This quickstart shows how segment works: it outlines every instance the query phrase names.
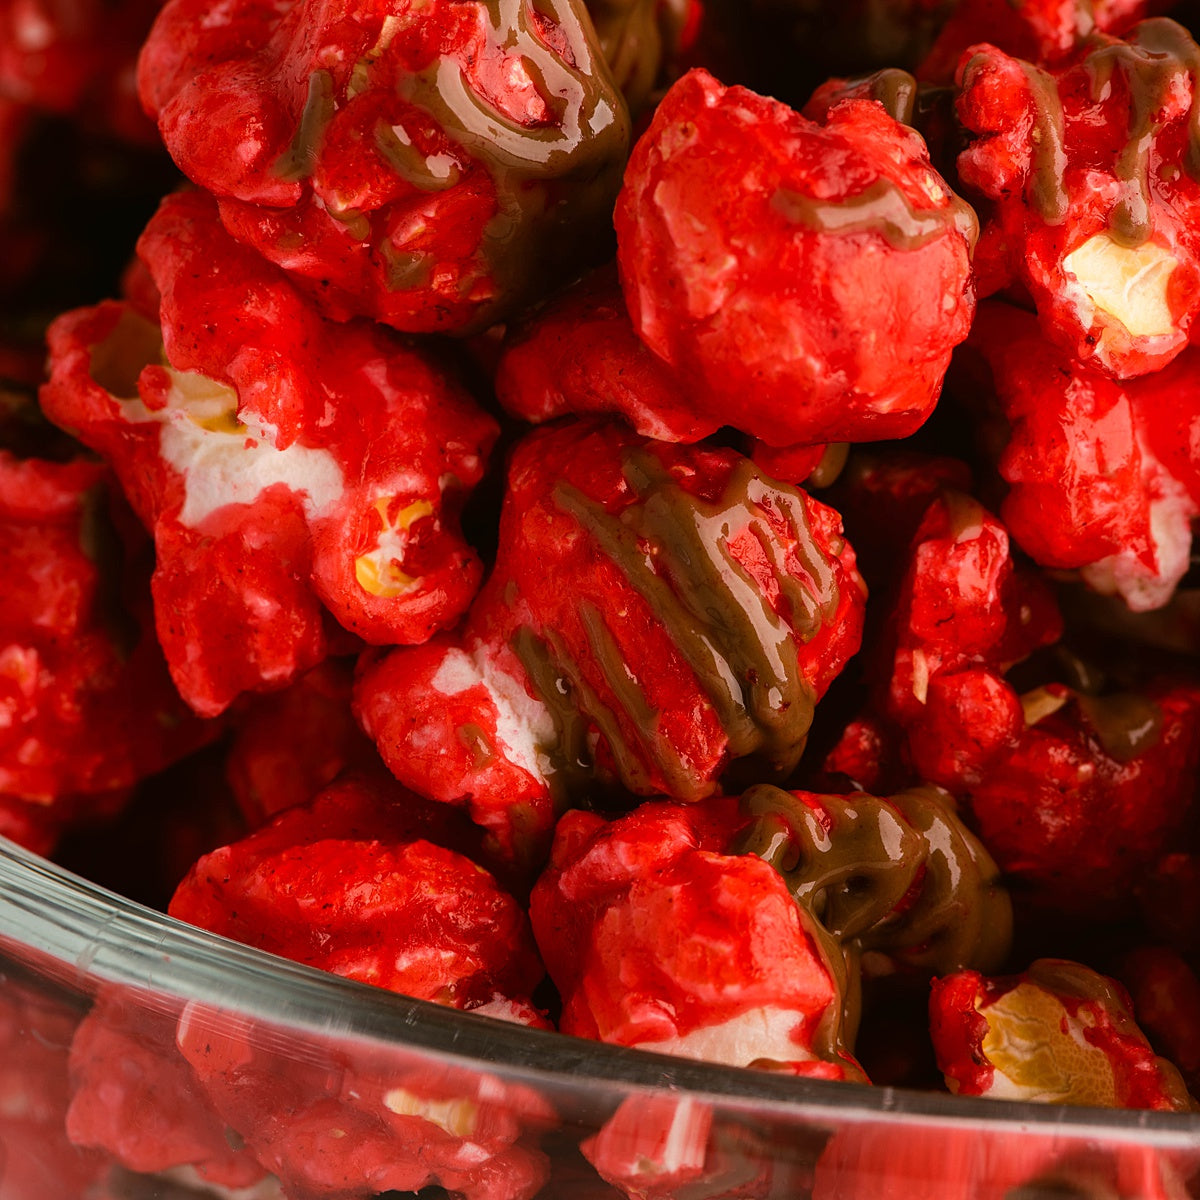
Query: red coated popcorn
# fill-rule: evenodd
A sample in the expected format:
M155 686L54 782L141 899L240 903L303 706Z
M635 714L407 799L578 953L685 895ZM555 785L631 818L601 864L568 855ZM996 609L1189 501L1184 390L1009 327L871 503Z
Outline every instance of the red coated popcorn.
M140 92L174 159L191 179L218 197L222 221L233 235L279 265L337 320L362 314L411 331L466 331L485 327L538 295L548 282L569 272L592 239L602 239L627 147L629 115L599 52L582 0L477 0L384 6L320 6L307 0L271 7L244 1L214 14L206 0L170 0L146 42L140 62Z
M264 1167L280 1179L284 1195L324 1200L356 1200L381 1193L411 1193L433 1184L467 1200L532 1200L546 1182L549 1163L536 1144L556 1115L535 1090L450 1063L431 1063L429 1055L366 1039L352 1046L314 1034L305 1035L247 1021L243 1015L192 1003L178 1024L177 1043L214 1106Z
M524 913L487 872L463 854L432 841L471 847L471 828L454 811L411 795L381 772L344 776L305 805L290 809L244 840L203 857L174 894L170 914L296 961L424 1000L544 1029L550 1025L527 997L543 974ZM473 1200L528 1200L546 1179L545 1157L523 1139L552 1123L553 1115L543 1100L524 1089L465 1070L435 1067L397 1047L348 1050L323 1044L301 1056L257 1036L241 1017L232 1022L216 1011L194 1004L179 1022L178 1043L217 1109L263 1165L292 1193L347 1200L386 1190L411 1191L436 1183ZM281 1105L281 1088L292 1098Z
M911 788L886 798L864 794L828 795L758 785L742 795L741 808L747 822L734 846L764 858L780 873L795 901L808 910L846 954L850 972L843 986L852 996L859 955L870 954L873 972L945 972L969 965L985 971L1000 966L1008 955L1012 928L1012 909L994 861L979 840L959 820L951 797L935 788Z
M944 84L952 83L962 52L979 43L990 43L1010 55L1044 66L1062 61L1085 44L1088 38L1099 32L1120 36L1144 17L1171 7L1162 0L1028 0L1017 7L1002 0L958 0L927 57L922 62L916 74L923 80Z
M365 767L377 760L373 747L355 723L350 707L352 680L351 664L330 658L283 691L256 698L233 719L235 733L224 768L240 812L252 830L276 813L310 799L348 766Z
M692 393L669 366L641 341L631 323L615 267L594 271L559 296L531 320L510 330L496 369L495 386L498 399L509 413L536 424L567 415L614 415L623 417L639 434L665 441L695 442L715 432L723 422L719 415L701 412Z
M0 995L0 1152L5 1200L44 1200L48 1197L90 1197L96 1180L105 1163L99 1155L71 1143L65 1125L70 1096L67 1055L81 1015L74 1008L51 997L44 985L31 986L21 981L21 973L6 970Z
M1052 596L1040 579L1014 565L1005 527L973 498L947 488L929 504L911 545L909 566L900 586L889 624L886 688L880 707L906 732L911 760L918 776L957 792L984 777L994 756L1014 747L1025 723L1017 691L1003 677L1008 668L1059 637L1062 625Z
M835 1077L860 1077L845 1048L839 963L832 962L819 927L791 898L780 875L756 855L725 852L740 819L733 800L692 807L654 802L611 824L592 814L572 811L559 821L551 863L533 890L530 913L539 946L564 1001L561 1031L613 1043L740 1066L801 1063L834 1068Z
M904 437L924 423L936 401L951 351L966 336L975 304L969 269L975 217L931 168L924 142L872 101L849 100L832 108L824 124L810 122L785 106L740 88L725 89L707 73L693 70L671 89L631 158L615 216L622 279L634 326L647 345L676 370L703 413L775 445Z
M1132 888L1149 875L1160 856L1187 823L1193 810L1200 771L1200 690L1193 684L1158 681L1144 691L1089 695L1055 683L1021 696L1024 726L1014 747L993 757L979 781L966 789L966 800L981 837L1007 874L1018 879L1035 898L1065 912L1104 913L1125 902Z
M527 999L543 973L522 911L486 871L460 852L428 840L471 848L470 827L452 811L409 794L382 771L344 776L304 805L291 808L245 839L202 857L176 891L169 907L170 915L258 948L366 983L462 1009L485 1009L528 1024L546 1024Z
M1183 1111L1193 1106L1177 1070L1155 1054L1131 1017L1128 998L1118 984L1077 963L1043 958L1019 976L991 979L969 970L935 981L930 1004L932 1038L949 1088L957 1094L1052 1103Z
M218 731L193 718L176 694L151 629L144 537L119 498L112 495L112 479L102 464L77 456L63 462L24 458L0 449L0 572L5 582L0 606L0 802L7 813L4 831L36 849L48 850L65 826L119 810L129 787L209 741Z
M179 691L198 713L218 714L242 691L283 688L330 652L331 617L366 642L417 643L458 618L475 590L480 565L457 529L457 513L466 492L479 478L496 426L432 360L377 326L336 326L322 319L279 272L233 241L217 223L213 203L199 192L169 197L143 236L138 249L161 291L161 329L126 304L108 303L61 317L51 330L52 376L41 397L48 415L110 459L138 515L156 537L157 565L153 582L158 632Z
M134 88L134 69L137 52L161 5L161 0L1 0L0 5L0 96L43 110L73 115L86 122L144 142L153 137L153 129L139 110Z
M752 755L768 774L781 777L795 765L804 746L813 707L858 645L865 593L835 513L794 488L771 481L733 451L652 443L612 424L574 423L535 432L514 452L495 569L459 634L364 660L356 692L356 712L393 772L414 791L465 807L508 856L537 860L558 810L619 784L633 793L694 801L713 793L730 761Z
M979 247L989 291L1015 279L1030 291L1046 336L1094 368L1121 380L1161 369L1184 349L1200 300L1200 244L1197 240L1200 195L1191 112L1198 49L1184 28L1163 17L1135 24L1123 41L1097 33L1061 64L1044 67L1006 54L987 43L967 49L959 66L957 112L972 140L957 162L966 189L991 201Z
M1001 512L1015 539L1040 565L1077 570L1095 591L1120 595L1135 612L1158 608L1168 602L1189 566L1192 521L1200 512L1200 455L1195 448L1200 352L1188 349L1171 366L1140 379L1117 383L1076 363L1042 337L1038 322L1029 314L1004 304L983 305L970 344L988 363L999 405L1012 431L998 464L1011 489Z

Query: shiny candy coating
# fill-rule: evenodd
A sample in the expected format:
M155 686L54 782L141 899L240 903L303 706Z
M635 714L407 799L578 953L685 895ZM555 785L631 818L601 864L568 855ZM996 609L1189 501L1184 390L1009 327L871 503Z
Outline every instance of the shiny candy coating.
M966 336L975 304L969 266L976 219L930 166L924 142L869 101L850 100L832 109L823 125L808 121L784 106L739 88L726 89L705 72L692 71L670 90L630 160L615 216L622 281L634 325L644 342L679 373L700 410L774 445L808 442L874 440L911 434L931 414L952 349Z
M621 785L639 795L666 794L692 802L712 793L731 760L748 756L775 777L791 769L802 751L814 704L857 646L865 592L833 513L795 489L766 479L735 452L652 443L615 425L581 422L552 427L529 436L513 456L496 567L458 636L368 659L361 668L355 708L392 770L415 790L468 808L511 851L544 842L558 808Z
M1062 62L1044 66L1016 58L984 43L965 50L958 67L956 109L970 139L957 164L968 197L986 197L979 255L982 296L1017 280L1030 291L1046 336L1092 368L1121 380L1161 369L1184 349L1195 313L1200 264L1196 214L1200 196L1196 91L1200 52L1184 28L1162 17L1135 24L1124 41L1097 33Z
M158 558L154 581L157 627L177 685L192 707L208 716L224 710L242 690L277 690L330 653L332 618L366 642L416 643L457 619L473 593L482 568L456 526L465 492L480 478L496 426L435 361L388 331L363 324L337 326L321 317L276 269L233 241L217 222L212 201L198 192L168 197L139 245L161 293L158 326L127 304L107 303L60 317L51 334L52 376L41 397L46 412L112 461L139 516L155 536Z
M601 55L580 0L485 0L323 5L301 0L276 8L246 2L212 13L202 0L171 0L156 24L140 58L140 88L173 157L188 176L219 198L222 220L233 235L287 271L327 313L339 319L364 314L403 330L457 332L482 329L532 300L588 253L586 243L602 237L628 143L628 114ZM240 153L228 154L231 135Z
M941 1067L951 1088L961 1094L1034 1099L1052 1103L1072 1103L1178 1111L1189 1108L1189 1099L1176 1069L1155 1055L1132 1019L1127 998L1118 984L1079 964L1055 960L1039 960L1020 976L992 979L966 971L935 982L931 1000L932 1032Z

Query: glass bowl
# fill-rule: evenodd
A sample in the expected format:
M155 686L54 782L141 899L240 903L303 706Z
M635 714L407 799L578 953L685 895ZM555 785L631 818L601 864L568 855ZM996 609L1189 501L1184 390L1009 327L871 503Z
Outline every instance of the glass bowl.
M1178 1200L1200 1194L1200 1115L1052 1107L784 1077L601 1045L445 1009L318 972L187 926L94 886L0 838L0 1200L180 1200L212 1196L257 1200L463 1195L471 1200L621 1200L722 1200L732 1197L837 1200Z

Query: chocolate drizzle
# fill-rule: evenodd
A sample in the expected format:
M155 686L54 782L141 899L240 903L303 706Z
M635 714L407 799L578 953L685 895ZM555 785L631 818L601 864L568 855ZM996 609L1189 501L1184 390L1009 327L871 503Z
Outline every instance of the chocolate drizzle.
M916 250L953 230L964 236L973 248L977 234L977 220L972 209L947 189L949 202L944 208L916 209L901 189L889 179L879 178L860 193L843 199L819 199L781 188L772 196L771 207L788 221L818 233L846 235L869 231L879 233L894 249L906 251Z
M907 72L897 68L885 68L869 76L864 82L867 86L870 99L878 101L895 120L906 125L913 126L919 87L915 78Z
M1080 711L1108 755L1119 762L1129 762L1157 744L1162 732L1163 717L1161 708L1150 697L1135 693L1124 692L1101 696L1077 695L1076 701Z
M578 238L579 228L596 228L599 220L607 218L621 182L630 133L628 112L597 47L581 0L484 0L488 54L519 59L553 115L551 123L523 125L495 108L473 90L457 60L442 56L423 71L403 76L396 87L400 97L431 115L443 131L475 161L485 165L495 186L497 211L485 231L485 252L500 292L532 296ZM568 50L561 56L550 49L537 33L535 11L554 23Z
M1121 70L1129 91L1129 125L1127 142L1117 161L1115 173L1123 185L1122 196L1110 216L1110 229L1116 241L1132 248L1145 242L1153 231L1149 190L1149 158L1151 145L1163 126L1155 117L1162 111L1179 76L1186 73L1192 102L1188 116L1188 148L1183 167L1193 179L1200 178L1200 106L1197 102L1197 87L1200 76L1200 49L1182 26L1164 17L1141 21L1128 35L1128 42L1101 44L1084 62L1090 78L1092 100L1099 100L1110 85L1114 71Z
M1007 954L1011 936L1011 906L1006 892L998 885L998 870L986 851L958 819L949 797L933 788L916 788L885 800L863 794L814 797L819 809L783 790L763 784L744 793L741 806L752 820L735 852L759 855L779 871L798 904L816 917L837 943L886 954L906 965L940 974L966 968L988 971L998 968Z
M1032 155L1032 177L1030 183L1030 196L1034 209L1047 225L1060 225L1068 215L1068 199L1064 179L1067 161L1064 145L1064 115L1061 100L1055 80L1045 71L1031 63L1018 60L1026 78L1033 106Z
M623 472L638 501L614 515L565 481L555 485L553 503L576 520L599 552L607 556L648 605L694 673L728 737L730 756L761 755L769 769L786 774L799 759L812 718L814 693L799 665L799 645L814 636L838 608L838 590L831 565L813 544L802 494L761 478L748 460L737 464L722 495L712 503L686 492L650 451L631 449L624 454ZM590 767L579 711L593 722L607 741L626 787L644 793L655 790L647 762L679 799L696 799L710 792L713 781L697 774L659 730L659 715L649 704L636 672L654 665L626 663L599 610L585 606L580 613L590 652L588 669L573 661L555 631L521 629L511 644L554 717L558 745L547 750L557 769L576 779ZM778 584L777 609L735 557L729 540L748 531L757 540ZM633 730L634 743L588 681L588 670L594 670L629 718L623 728ZM769 512L790 530L793 545L783 545L766 518Z

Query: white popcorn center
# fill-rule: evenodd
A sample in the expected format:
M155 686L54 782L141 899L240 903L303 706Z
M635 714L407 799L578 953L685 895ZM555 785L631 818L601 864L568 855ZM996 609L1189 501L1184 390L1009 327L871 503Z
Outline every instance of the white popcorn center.
M1094 306L1121 322L1133 337L1150 337L1174 333L1175 325L1167 299L1168 282L1177 264L1173 254L1150 241L1133 248L1122 246L1105 233L1100 233L1087 240L1063 260L1064 269L1074 276Z
M161 426L160 451L164 460L183 477L186 497L178 518L185 527L196 528L221 507L231 504L249 504L270 487L282 484L301 497L306 517L312 519L328 511L344 493L344 479L340 465L328 450L293 444L281 451L275 447L270 426L255 428L242 424L237 416L237 395L233 389L197 372L181 372L167 367L172 383L164 408L151 411L139 398L121 399L126 419L131 423L158 422Z

